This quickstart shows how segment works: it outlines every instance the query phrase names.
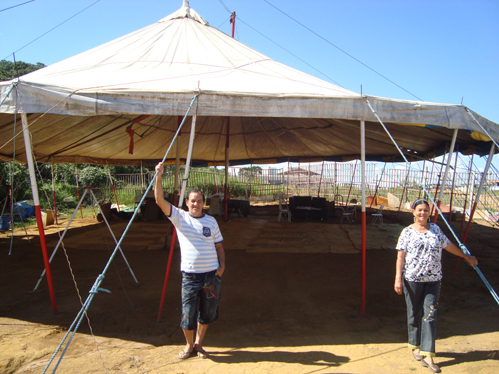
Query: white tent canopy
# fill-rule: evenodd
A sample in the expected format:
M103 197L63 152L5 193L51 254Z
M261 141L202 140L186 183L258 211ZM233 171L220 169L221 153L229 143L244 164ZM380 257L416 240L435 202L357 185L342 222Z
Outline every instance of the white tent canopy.
M14 147L12 127L19 119L14 113L27 113L32 138L34 155L37 161L122 164L137 164L143 161L155 162L161 159L177 128L179 116L183 116L194 95L200 94L191 114L198 115L196 142L192 157L194 161L223 164L228 116L230 120L231 163L269 163L285 160L346 160L359 158L359 120L366 121L366 160L400 161L400 156L367 104L367 99L409 158L416 160L443 154L452 137L453 129L466 130L459 132L457 143L461 152L484 154L488 152L490 138L499 139L499 125L472 112L476 122L464 106L399 100L361 95L326 82L276 62L212 27L184 1L184 7L152 25L60 62L0 85L0 160L12 160ZM16 160L25 161L25 152L20 135L16 142ZM184 143L180 156L185 159L188 147ZM129 152L131 135L133 139L133 155Z

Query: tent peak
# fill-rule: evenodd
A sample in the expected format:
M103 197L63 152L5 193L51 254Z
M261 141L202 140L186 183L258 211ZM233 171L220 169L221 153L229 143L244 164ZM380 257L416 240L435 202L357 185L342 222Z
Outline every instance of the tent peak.
M189 6L189 0L183 0L183 4L181 8L175 12L160 20L159 22L165 22L173 19L184 18L189 18L194 20L204 25L208 25L208 21L204 20L202 16Z

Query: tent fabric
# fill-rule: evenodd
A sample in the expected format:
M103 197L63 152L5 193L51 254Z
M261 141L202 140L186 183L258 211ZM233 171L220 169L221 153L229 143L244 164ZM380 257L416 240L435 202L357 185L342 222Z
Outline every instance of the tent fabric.
M184 6L156 23L90 50L14 80L0 83L0 160L11 160L13 151L12 131L15 111L27 113L33 144L33 150L37 161L120 164L140 164L140 160L154 162L162 158L177 128L177 118L184 115L194 95L200 94L191 112L199 117L193 161L222 164L225 158L225 140L227 128L227 117L231 117L230 144L230 158L233 163L258 162L273 160L350 159L359 158L360 120L366 121L366 155L369 160L400 160L400 156L367 104L367 99L409 157L415 159L428 158L445 152L445 144L449 143L454 129L459 129L458 144L461 151L482 154L488 153L488 135L499 140L499 125L474 113L481 126L467 113L464 106L392 99L360 95L278 63L212 27L184 1ZM16 160L25 161L23 145L19 135L16 141ZM181 144L181 157L186 158L187 141ZM129 151L133 134L133 155ZM182 132L189 133L188 123Z

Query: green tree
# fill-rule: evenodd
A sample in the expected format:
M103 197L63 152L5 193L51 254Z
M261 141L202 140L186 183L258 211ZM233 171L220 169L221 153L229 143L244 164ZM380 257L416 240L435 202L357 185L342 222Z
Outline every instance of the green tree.
M5 60L0 60L0 81L5 81L13 79L19 76L21 76L42 68L46 66L46 65L40 62L34 64L28 63L21 61L16 62L16 63Z

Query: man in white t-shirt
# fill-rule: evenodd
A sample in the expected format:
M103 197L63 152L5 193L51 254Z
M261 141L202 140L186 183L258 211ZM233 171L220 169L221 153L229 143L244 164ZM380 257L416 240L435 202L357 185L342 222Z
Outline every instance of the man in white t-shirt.
M182 291L182 317L181 324L186 340L186 347L179 354L179 358L183 359L187 358L194 352L201 358L206 358L207 354L201 345L209 324L218 319L218 308L221 286L221 278L225 269L225 254L222 242L223 238L220 232L217 221L212 217L203 213L204 199L203 193L198 190L192 190L187 193L186 204L188 208L188 212L173 206L165 200L161 181L164 168L161 162L155 168L159 171L155 182L155 195L156 203L175 226L177 231L181 253ZM194 331L197 327L196 335L194 341ZM197 326L196 325L196 312L197 314Z

